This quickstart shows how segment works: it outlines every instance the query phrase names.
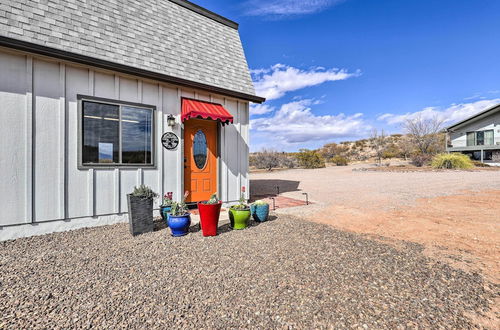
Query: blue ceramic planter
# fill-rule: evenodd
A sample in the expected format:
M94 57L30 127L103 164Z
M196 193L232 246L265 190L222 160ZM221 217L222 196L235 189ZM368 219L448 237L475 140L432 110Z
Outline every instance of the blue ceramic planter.
M177 237L186 235L188 233L191 222L190 214L189 213L181 216L174 216L170 214L168 216L168 224L171 230L171 232L172 236Z
M255 221L259 222L263 222L268 220L269 212L269 205L266 204L262 205L257 205L253 204L252 206L251 204L251 212L253 217Z
M160 214L163 220L166 222L166 223L168 227L168 214L170 213L171 209L171 207L169 206L160 206Z

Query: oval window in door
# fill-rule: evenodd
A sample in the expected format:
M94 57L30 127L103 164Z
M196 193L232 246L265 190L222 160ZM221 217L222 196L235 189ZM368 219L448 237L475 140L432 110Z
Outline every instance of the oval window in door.
M206 137L202 130L198 130L195 134L194 136L193 143L193 153L194 161L198 169L203 169L205 166L207 159L208 150Z

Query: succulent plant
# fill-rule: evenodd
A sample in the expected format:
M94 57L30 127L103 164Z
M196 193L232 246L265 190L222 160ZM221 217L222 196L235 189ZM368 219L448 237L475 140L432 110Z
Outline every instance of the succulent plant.
M132 196L137 197L143 199L153 199L159 196L158 195L158 194L153 191L149 186L143 185L142 185L134 187L134 191L132 192Z
M246 204L245 193L246 189L244 185L241 189L241 193L239 201L239 204L237 204L231 207L232 209L239 210L244 210L249 208L250 207Z
M206 204L217 204L221 201L217 198L217 193L213 193L215 194L212 194L209 200L203 203Z

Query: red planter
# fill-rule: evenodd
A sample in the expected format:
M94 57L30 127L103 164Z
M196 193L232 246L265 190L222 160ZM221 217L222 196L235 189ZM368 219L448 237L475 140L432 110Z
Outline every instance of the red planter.
M203 235L204 236L217 236L217 230L219 218L222 203L220 200L218 204L208 204L198 203L198 207L200 218L200 223Z

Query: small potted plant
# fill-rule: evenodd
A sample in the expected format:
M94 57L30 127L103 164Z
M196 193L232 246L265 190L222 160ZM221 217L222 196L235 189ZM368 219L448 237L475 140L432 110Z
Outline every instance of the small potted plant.
M217 198L217 194L215 192L207 202L198 202L198 208L200 216L200 225L202 230L203 236L216 236L218 224L222 202Z
M153 215L153 200L158 196L149 186L141 185L138 187L134 187L134 191L130 194L127 195L129 218L129 225L131 234L135 236L143 233L152 232L154 228Z
M262 200L258 200L251 205L251 212L254 220L258 222L263 222L268 220L269 212L269 204L265 202Z
M188 233L191 222L190 214L186 205L185 200L190 192L186 191L183 198L182 202L172 202L170 213L168 215L168 224L171 230L172 236L177 237L186 235Z
M173 201L173 192L166 192L168 193L164 194L162 204L160 207L160 214L162 218L167 224L168 227L168 215L170 212Z
M237 230L246 228L248 224L248 220L250 219L251 215L250 207L246 204L246 200L244 195L245 191L245 187L242 187L241 192L239 203L230 207L229 212L229 216L232 228Z

